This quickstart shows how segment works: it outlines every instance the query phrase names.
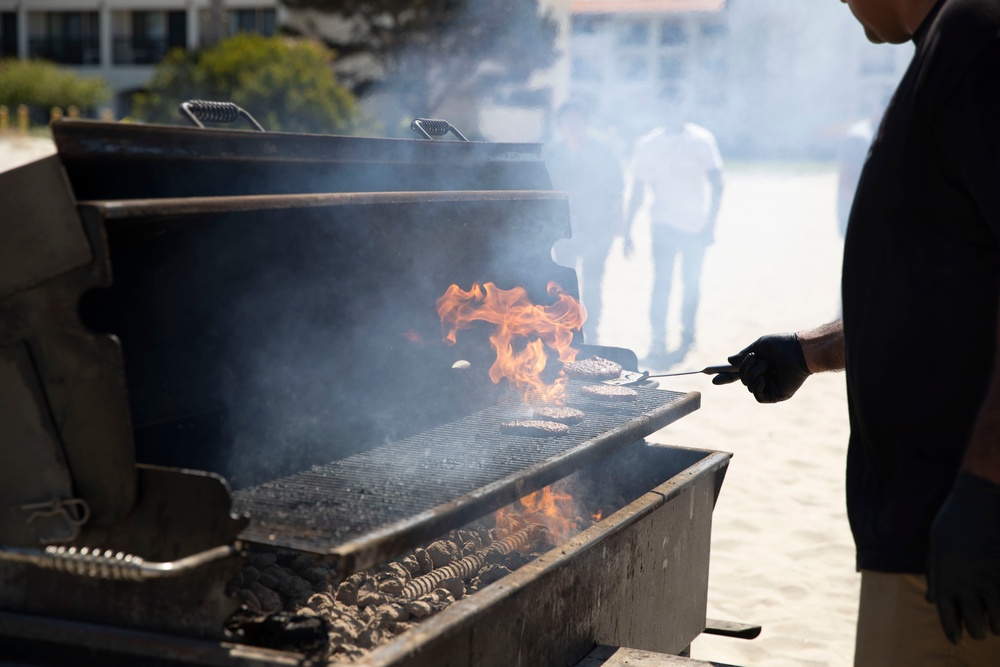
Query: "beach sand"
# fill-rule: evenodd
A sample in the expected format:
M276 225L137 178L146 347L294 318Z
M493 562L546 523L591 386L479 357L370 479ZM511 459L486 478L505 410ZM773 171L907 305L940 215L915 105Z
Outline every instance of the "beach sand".
M734 453L714 515L708 606L708 617L762 625L761 636L751 641L703 635L692 645L692 657L747 666L799 667L852 665L859 577L854 568L854 549L845 512L844 473L848 427L844 374L830 373L811 377L790 401L772 405L759 405L740 383L715 387L706 374L659 380L663 389L701 392L701 409L650 437L651 441ZM719 364L763 334L801 329L828 322L838 317L841 244L834 212L836 177L832 166L738 165L726 170L726 187L715 242L705 257L696 344L674 371ZM620 243L611 249L604 286L605 308L599 330L601 344L628 347L643 357L650 343L648 311L652 273L648 222L640 219L633 230L635 251L630 259L623 258ZM673 297L668 322L668 347L677 347L678 297Z
M790 402L760 406L740 384L715 388L708 376L700 375L661 381L663 389L702 392L702 408L654 435L652 441L734 453L714 516L708 617L762 625L761 636L751 641L702 635L692 646L692 657L751 667L835 667L851 665L859 578L853 567L854 552L844 508L843 475L848 428L843 374L813 376ZM841 243L834 218L835 176L832 168L750 165L727 168L725 193L715 243L706 255L697 341L681 365L689 370L720 363L762 334L803 328L833 320L837 315ZM620 243L611 250L605 284L605 313L599 329L602 344L627 347L644 356L649 344L648 308L652 275L648 222L639 221L633 231L636 250L631 258L623 258ZM0 137L0 172L53 153L52 141L34 138ZM670 322L679 319L673 307ZM678 344L674 325L672 345Z

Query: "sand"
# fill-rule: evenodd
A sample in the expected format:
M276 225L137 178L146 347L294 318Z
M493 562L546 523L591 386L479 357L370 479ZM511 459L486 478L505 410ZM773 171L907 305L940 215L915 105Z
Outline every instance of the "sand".
M717 388L703 375L661 381L665 389L702 392L702 409L651 437L653 441L734 453L714 517L708 617L763 625L761 636L752 641L706 636L694 641L692 657L740 665L777 667L844 666L851 665L859 578L853 567L853 547L844 510L843 473L848 432L843 374L812 377L791 401L777 405L758 405L740 384ZM834 217L835 177L831 166L739 165L727 167L725 193L715 244L706 255L696 345L677 368L695 369L722 362L763 333L794 330L831 321L837 314L841 244ZM648 222L640 219L633 231L636 252L626 260L619 244L612 248L605 285L605 313L599 329L602 344L624 346L645 356L649 343L648 307L652 274ZM54 152L51 140L0 136L0 172ZM671 327L672 346L678 345L676 326ZM670 323L679 320L673 307Z
M812 376L791 400L777 405L759 405L741 384L717 387L704 374L660 381L663 389L701 392L703 405L698 411L652 436L651 441L734 453L714 516L708 607L708 617L762 625L762 635L751 641L702 635L693 644L691 657L735 664L775 667L851 666L860 576L854 570L854 548L847 522L843 486L848 429L844 377L841 372ZM727 168L725 193L714 245L706 253L696 345L672 370L695 369L721 363L764 333L798 330L837 319L839 304L839 277L842 248L834 212L836 178L832 166L738 165ZM643 357L650 343L648 308L652 273L648 221L639 220L632 232L636 249L631 258L623 258L620 244L611 249L605 282L605 310L599 330L601 344L629 347ZM678 346L676 295L668 319L668 347Z

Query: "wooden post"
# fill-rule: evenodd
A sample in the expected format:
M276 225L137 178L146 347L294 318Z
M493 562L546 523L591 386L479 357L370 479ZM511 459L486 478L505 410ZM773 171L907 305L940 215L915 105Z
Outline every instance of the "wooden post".
M29 121L28 107L23 104L19 105L17 110L19 134L26 135L28 131Z
M0 135L7 135L9 128L9 108L5 105L0 105Z

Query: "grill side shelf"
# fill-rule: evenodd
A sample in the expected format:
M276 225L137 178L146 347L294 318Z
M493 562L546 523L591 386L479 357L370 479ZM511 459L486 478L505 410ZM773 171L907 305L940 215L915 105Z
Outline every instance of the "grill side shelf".
M418 435L235 493L234 508L250 515L250 523L239 539L276 547L296 549L337 559L343 575L377 565L454 528L479 518L647 436L700 407L700 395L639 388L636 402L607 404L580 395L581 383L571 382L566 405L583 410L587 417L564 435L544 438L505 435L500 432L500 422L529 416L532 406L512 397L467 417L435 427Z

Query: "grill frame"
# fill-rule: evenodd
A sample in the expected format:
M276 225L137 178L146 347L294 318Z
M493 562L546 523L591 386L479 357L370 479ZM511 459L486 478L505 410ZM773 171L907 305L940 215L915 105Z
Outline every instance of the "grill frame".
M241 540L317 553L337 560L341 576L372 567L455 527L479 518L659 430L701 406L699 392L684 394L639 387L639 399L633 403L607 404L581 396L578 389L585 383L570 381L566 403L584 410L588 417L566 435L548 439L501 435L500 422L530 411L532 406L509 394L496 405L396 443L390 443L302 473L234 493L234 508L253 517ZM466 490L454 494L445 489L438 501L426 502L383 523L342 527L342 532L360 531L360 536L343 540L328 533L317 541L294 537L319 528L316 522L330 514L323 498L346 503L346 520L367 512L378 502L388 505L410 490L432 491L430 484L443 481L426 478L400 481L395 462L401 459L416 466L423 450L424 461L437 463L454 453L452 472L459 474L484 467L500 473L466 480ZM296 523L289 502L306 503L301 517L308 523ZM506 456L501 466L488 464L499 455ZM372 486L379 490L365 495Z

